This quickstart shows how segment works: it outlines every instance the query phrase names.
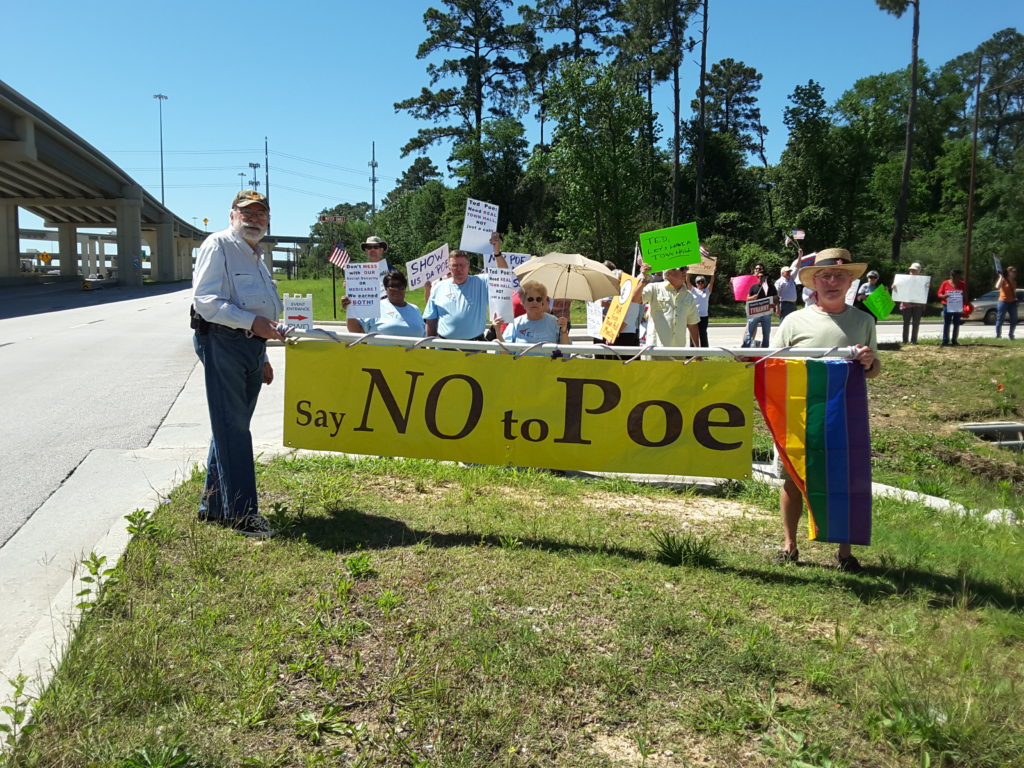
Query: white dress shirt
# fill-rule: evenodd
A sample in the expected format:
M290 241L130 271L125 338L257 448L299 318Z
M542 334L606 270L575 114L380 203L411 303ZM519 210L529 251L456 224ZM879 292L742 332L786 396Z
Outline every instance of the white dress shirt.
M274 282L259 253L231 228L210 235L203 243L198 252L193 279L193 302L196 312L209 322L232 328L250 330L256 316L262 316L275 323L280 319L283 307Z

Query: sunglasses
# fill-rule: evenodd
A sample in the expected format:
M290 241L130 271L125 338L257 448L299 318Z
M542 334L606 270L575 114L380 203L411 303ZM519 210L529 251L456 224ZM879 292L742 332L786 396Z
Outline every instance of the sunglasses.
M365 245L367 246L363 246L363 250L381 250L385 247L381 245Z
M531 303L535 302L539 303L544 302L548 299L546 297L534 296L527 296L525 299L526 302Z
M398 284L389 284L384 287L389 290L405 290L406 286Z

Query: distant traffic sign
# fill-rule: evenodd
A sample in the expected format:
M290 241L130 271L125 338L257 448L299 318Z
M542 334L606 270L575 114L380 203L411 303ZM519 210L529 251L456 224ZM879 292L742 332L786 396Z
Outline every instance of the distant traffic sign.
M346 221L346 217L337 215L319 215L319 222L325 222L342 223Z

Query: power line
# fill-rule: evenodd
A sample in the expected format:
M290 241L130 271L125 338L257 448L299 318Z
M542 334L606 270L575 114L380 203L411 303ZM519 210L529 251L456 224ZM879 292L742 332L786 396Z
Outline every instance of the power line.
M285 153L275 150L274 154L290 159L330 168L363 175L365 174L365 170L351 168L323 161L306 158ZM384 178L397 181L398 177L384 176Z

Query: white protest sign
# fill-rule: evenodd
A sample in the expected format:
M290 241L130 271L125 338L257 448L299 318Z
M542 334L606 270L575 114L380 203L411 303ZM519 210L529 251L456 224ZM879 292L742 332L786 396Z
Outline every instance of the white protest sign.
M952 314L963 312L964 304L963 292L958 290L948 291L946 295L946 312Z
M854 305L859 287L862 280L854 279L845 297L845 303L850 306Z
M896 274L894 278L891 295L893 300L899 302L926 304L928 300L928 296L931 277L926 275Z
M763 298L753 299L746 302L746 315L748 318L771 313L774 309L773 297L765 297Z
M513 320L512 294L515 289L513 284L514 276L510 269L487 269L488 283L488 297L491 316L496 315L502 318L507 324Z
M604 320L604 313L603 300L595 300L597 301L586 302L587 316L587 334L593 339L597 339L602 338L601 334L601 330Z
M287 294L283 294L285 324L304 330L313 330L312 294Z
M444 277L448 271L449 246L446 242L443 246L419 258L405 263L408 280L408 286L411 291L424 286L428 282Z
M525 253L509 253L503 252L502 255L505 259L509 269L513 270L520 266L531 258L531 254ZM485 269L498 269L496 258L493 254L484 254L484 265ZM518 278L513 274L514 287L518 289L520 284Z
M347 311L347 317L359 319L376 318L380 316L381 267L379 263L350 263L345 269L346 291L350 302Z
M467 197L463 230L459 248L473 253L492 254L493 248L489 241L491 236L497 229L499 206Z

